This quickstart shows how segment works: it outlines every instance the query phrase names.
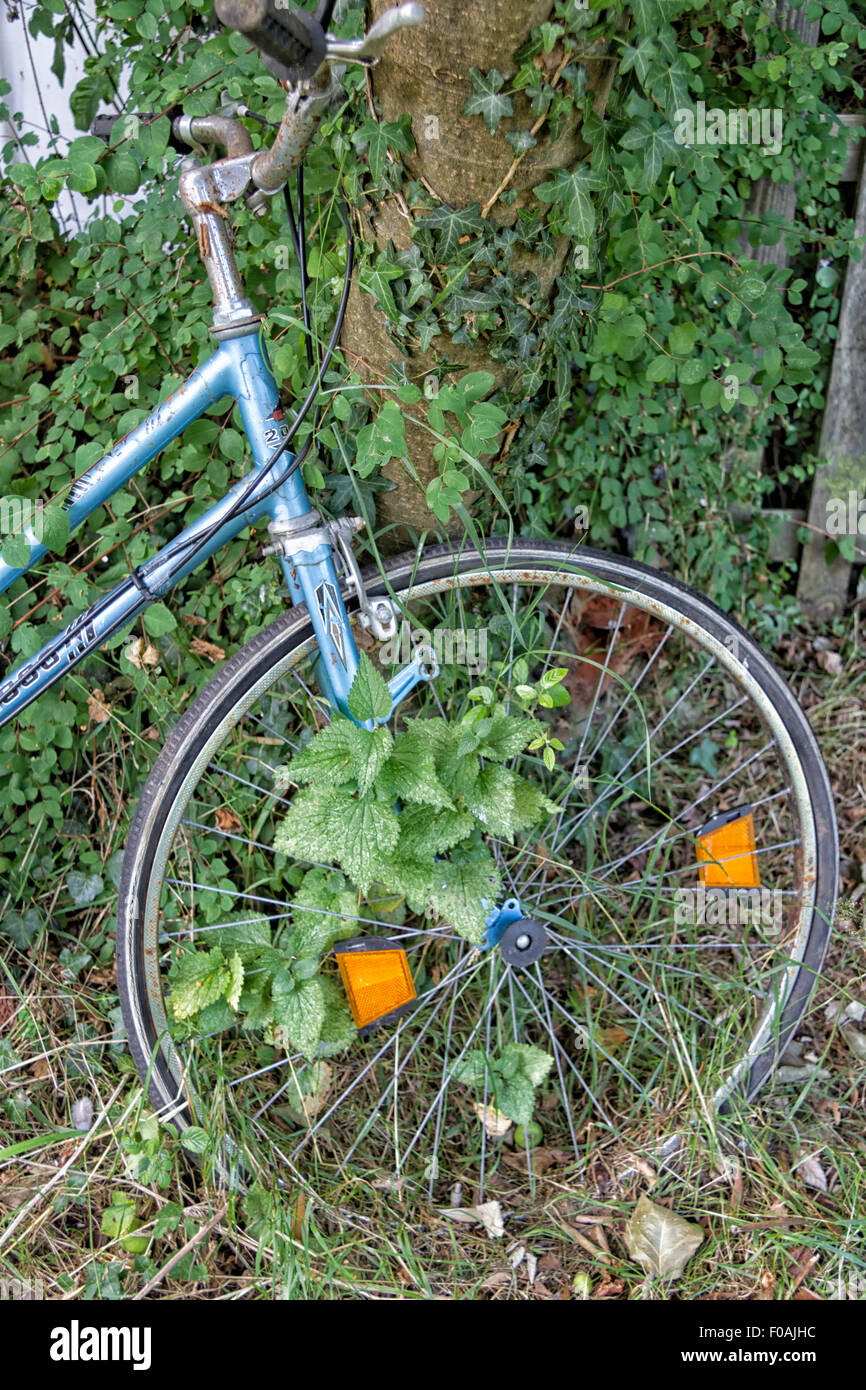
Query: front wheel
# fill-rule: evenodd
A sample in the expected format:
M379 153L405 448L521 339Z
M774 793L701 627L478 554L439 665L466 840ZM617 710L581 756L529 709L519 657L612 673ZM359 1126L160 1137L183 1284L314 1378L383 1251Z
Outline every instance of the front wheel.
M397 1021L309 1058L293 1053L255 1009L235 1013L223 997L194 1015L174 1007L179 969L187 983L196 976L194 956L249 932L277 956L248 956L243 988L254 998L255 974L273 966L293 920L292 895L305 868L275 851L274 838L292 800L280 769L328 715L315 691L313 634L304 609L291 610L236 654L189 707L150 773L131 829L117 910L119 987L132 1054L158 1113L219 1155L242 1152L248 1172L300 1170L315 1183L395 1179L444 1195L457 1177L472 1181L482 1198L532 1183L539 1144L547 1167L581 1170L608 1136L626 1137L666 1117L710 1113L757 1094L803 1017L826 951L838 874L835 820L826 772L803 710L761 650L729 617L680 583L632 561L555 543L494 540L480 553L440 548L390 561L385 580L368 576L368 590L396 597L403 619L398 640L372 653L389 676L419 639L433 645L441 673L404 702L393 720L463 716L479 683L512 701L515 678L533 683L555 666L568 700L542 712L548 735L562 746L551 768L538 750L517 754L508 766L540 786L551 808L528 831L487 836L500 878L499 936L479 951L441 921L415 916L400 902L345 897L346 884L332 880L335 936L387 938L405 949L419 1000ZM321 967L333 991L340 980L332 955Z

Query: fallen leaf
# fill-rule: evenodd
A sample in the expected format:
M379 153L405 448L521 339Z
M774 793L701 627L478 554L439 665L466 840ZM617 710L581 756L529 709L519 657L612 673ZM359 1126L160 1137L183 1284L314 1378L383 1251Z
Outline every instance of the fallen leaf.
M845 1028L843 1035L848 1046L853 1054L859 1061L866 1062L866 1034L860 1032L851 1028Z
M474 1109L477 1116L484 1124L487 1134L491 1137L500 1137L507 1133L513 1122L495 1107L491 1106L485 1107L481 1102L474 1102Z
M236 831L241 829L241 820L234 811L227 807L221 806L216 809L215 816L217 828L228 831Z
M88 695L87 704L89 718L92 723L101 724L111 719L111 704L105 701L102 689L95 689Z
M476 1206L470 1209L484 1227L490 1237L494 1239L500 1238L505 1235L504 1221L502 1215L500 1203L494 1200Z
M816 652L816 660L819 666L833 676L837 676L842 675L844 670L842 658L838 652L829 650Z
M193 653L201 655L205 657L214 663L224 659L226 654L224 649L218 645L207 640L195 636L191 641L190 645L190 649Z
M798 1158L797 1162L794 1166L794 1171L799 1171L806 1186L824 1192L828 1192L828 1181L825 1173L815 1154L804 1154Z
M626 1224L624 1235L629 1254L637 1261L648 1275L662 1279L678 1278L689 1259L703 1242L704 1234L701 1228L653 1202L643 1193L632 1216Z
M618 1024L596 1030L596 1040L600 1045L609 1049L614 1049L629 1040L629 1033Z
M856 1000L851 1000L843 1006L840 1000L830 1001L824 1010L824 1017L829 1024L838 1018L839 1023L843 1024L850 1021L861 1023L866 1015L866 1005Z
M157 646L140 637L134 640L124 652L124 656L138 669L152 668L159 664L160 654Z
M611 1279L606 1272L594 1296L598 1299L617 1296L624 1292L625 1285L623 1279Z

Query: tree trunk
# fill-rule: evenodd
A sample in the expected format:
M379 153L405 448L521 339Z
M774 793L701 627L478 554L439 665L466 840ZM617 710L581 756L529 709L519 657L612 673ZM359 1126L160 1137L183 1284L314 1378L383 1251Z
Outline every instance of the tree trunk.
M580 136L579 117L573 110L555 139L550 139L545 117L536 118L524 94L512 93L513 110L491 134L480 115L464 115L464 108L473 91L469 68L496 69L508 80L515 72L514 54L527 40L533 27L552 17L553 1L485 0L485 5L467 6L464 0L425 0L425 22L416 28L404 29L388 43L385 56L372 72L371 92L386 123L409 113L416 150L403 158L403 193L385 194L371 223L363 222L362 233L372 249L408 250L413 244L413 227L431 211L427 206L414 211L406 194L409 179L420 182L434 201L458 210L477 204L492 232L515 222L522 208L545 209L531 189L585 158L589 148ZM394 362L404 362L409 379L419 385L433 372L441 380L455 381L468 370L492 372L496 388L509 385L510 369L490 357L484 336L456 348L447 330L433 337L425 352L416 338L397 341L390 335L388 318L355 282L351 293L341 342L348 359L367 380L389 378ZM396 530L396 542L405 543L407 533L429 529L436 522L424 499L424 487L439 471L434 455L435 440L426 429L406 419L407 450L419 482L413 481L397 459L384 469L398 486L380 499L380 520ZM568 54L559 43L536 59L548 81L558 86L567 63L580 61L587 68L587 88L596 93L595 110L603 110L614 64L603 59L603 48L591 57ZM525 248L516 248L511 275L536 275L543 295L549 296L572 247L568 237L559 237L547 259ZM516 154L506 135L530 130L536 143L524 153ZM425 272L436 287L448 284L442 269L425 258ZM389 0L372 0L373 20L388 6ZM424 400L411 409L416 416L424 415ZM501 194L517 195L503 204ZM447 372L448 362L460 365Z

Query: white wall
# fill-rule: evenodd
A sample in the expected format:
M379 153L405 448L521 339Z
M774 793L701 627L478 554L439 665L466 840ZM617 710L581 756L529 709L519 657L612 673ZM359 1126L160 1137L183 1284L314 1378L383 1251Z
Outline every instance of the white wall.
M11 18L5 4L0 3L0 76L10 84L12 92L3 99L11 114L21 112L21 120L15 124L19 135L33 131L38 137L39 144L25 147L31 160L52 152L52 138L46 122L57 121L59 137L53 147L58 156L64 156L69 142L84 133L75 129L68 103L69 95L84 72L85 50L76 37L65 49L66 68L62 88L51 68L54 54L54 39L41 34L35 37L25 33L22 15L29 17L33 7L29 0L11 0L19 16ZM72 231L99 207L65 190L53 207L54 215L68 231ZM77 10L81 13L84 24L92 37L96 36L96 22L88 0L69 6L78 21ZM2 129L2 144L10 138L11 131Z

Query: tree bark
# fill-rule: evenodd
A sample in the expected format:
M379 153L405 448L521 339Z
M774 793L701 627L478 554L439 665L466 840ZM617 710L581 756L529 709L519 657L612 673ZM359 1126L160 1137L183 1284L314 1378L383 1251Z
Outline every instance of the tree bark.
M493 225L511 225L526 206L542 209L531 189L586 157L589 147L581 140L578 115L571 116L555 140L549 139L545 120L536 119L523 93L512 94L513 114L503 119L495 134L490 133L479 115L462 114L472 90L469 71L473 65L485 73L495 68L508 79L515 73L514 53L528 40L532 28L552 16L553 1L485 0L484 5L467 6L464 0L425 0L425 23L395 36L372 74L371 92L386 122L409 113L416 149L402 159L406 178L421 181L434 200L460 210L476 204ZM405 362L409 379L419 384L433 371L444 380L456 380L467 370L492 372L497 389L508 384L509 370L489 356L484 339L456 348L447 332L434 337L428 349L391 338L387 317L355 282L351 292L341 342L348 359L366 380L388 379L394 362ZM419 482L415 483L396 459L385 470L398 486L380 497L380 522L396 529L395 543L405 543L406 534L432 528L436 523L422 492L438 470L431 433L406 419L407 450ZM379 249L407 250L412 244L416 214L401 193L383 198L371 224L364 220L361 233ZM512 260L511 274L536 275L544 295L549 296L571 248L567 237L559 237L548 259L524 250ZM587 88L596 93L595 110L603 110L614 67L599 46L597 56L573 58L587 66ZM556 83L570 57L559 44L538 58L548 80ZM537 144L518 156L505 138L509 132L532 129ZM446 359L460 361L460 369L443 376L442 363ZM388 6L389 0L372 0L372 20ZM444 283L435 266L426 266L434 285ZM513 189L517 199L505 205L499 195ZM411 412L423 416L423 400ZM418 209L419 220L430 209Z

